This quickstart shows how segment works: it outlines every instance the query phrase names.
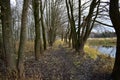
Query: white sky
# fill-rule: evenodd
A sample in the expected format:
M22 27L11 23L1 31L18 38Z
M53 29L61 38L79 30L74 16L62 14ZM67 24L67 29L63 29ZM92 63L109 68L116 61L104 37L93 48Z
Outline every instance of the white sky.
M10 0L11 3L14 7L16 5L16 1L14 0Z

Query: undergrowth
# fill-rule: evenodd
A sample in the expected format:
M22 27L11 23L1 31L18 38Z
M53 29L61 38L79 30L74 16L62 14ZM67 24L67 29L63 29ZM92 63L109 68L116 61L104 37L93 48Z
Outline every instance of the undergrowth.
M92 59L96 59L98 55L99 54L101 53L97 52L99 51L93 48L88 45L85 45L84 50L87 55L88 53L88 57L89 55Z

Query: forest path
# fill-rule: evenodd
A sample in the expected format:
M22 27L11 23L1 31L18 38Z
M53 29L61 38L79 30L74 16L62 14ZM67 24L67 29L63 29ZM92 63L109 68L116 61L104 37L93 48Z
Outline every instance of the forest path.
M40 80L40 76L43 80L93 80L94 77L94 80L106 80L106 76L108 79L108 75L99 74L99 67L98 66L102 64L97 62L100 60L98 59L94 60L89 57L89 56L77 54L76 53L75 51L69 50L69 49L62 46L57 47L59 48L53 49L51 48L47 50L39 60L40 61L36 61L33 59L29 60L25 62L26 68L26 75L29 77L33 76L39 78L38 80ZM96 72L97 70L98 70L98 72Z

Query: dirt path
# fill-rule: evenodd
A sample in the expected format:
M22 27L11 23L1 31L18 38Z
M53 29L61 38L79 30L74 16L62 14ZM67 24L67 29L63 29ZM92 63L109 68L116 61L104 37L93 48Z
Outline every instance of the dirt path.
M97 74L96 72L94 76L94 71L95 72L100 68L96 68L96 65L98 66L100 64L97 64L96 63L97 60L94 60L88 57L82 56L75 54L75 52L72 52L61 46L57 49L56 50L52 50L52 49L47 51L47 53L46 53L41 57L39 61L36 61L33 59L26 61L25 66L26 64L26 76L30 78L31 77L36 77L36 80L40 80L40 78L42 78L41 80L106 80L105 75L101 76L99 77L102 77L98 79L98 76L95 76Z

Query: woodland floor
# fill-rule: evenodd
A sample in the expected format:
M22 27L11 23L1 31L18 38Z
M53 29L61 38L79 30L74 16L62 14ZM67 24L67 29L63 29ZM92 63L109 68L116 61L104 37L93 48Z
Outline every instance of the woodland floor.
M38 61L35 61L33 55L33 52L29 52L29 54L32 54L32 57L31 55L27 58L26 59L25 64L25 68L26 80L107 80L111 77L110 76L112 69L114 61L112 58L103 56L104 55L100 55L95 59L90 58L87 54L77 53L73 50L66 47L59 46L58 48L54 49L55 48L50 48L45 51Z

